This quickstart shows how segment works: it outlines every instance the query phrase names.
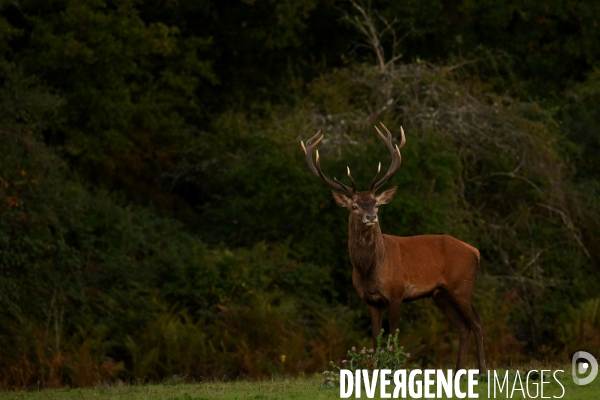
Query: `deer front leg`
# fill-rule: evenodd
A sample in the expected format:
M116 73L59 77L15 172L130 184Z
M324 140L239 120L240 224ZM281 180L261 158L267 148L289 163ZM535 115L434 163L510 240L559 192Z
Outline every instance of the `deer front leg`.
M373 347L375 349L377 345L377 338L382 328L382 310L380 306L368 304L367 303L371 318L372 331Z
M400 315L402 300L390 300L389 312L390 335L394 335L399 328L400 322Z

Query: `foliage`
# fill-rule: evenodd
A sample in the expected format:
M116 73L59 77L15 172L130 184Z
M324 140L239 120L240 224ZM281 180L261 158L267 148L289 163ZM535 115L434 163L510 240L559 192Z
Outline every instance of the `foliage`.
M58 112L58 117L51 120L44 134L45 140L60 150L81 175L90 182L125 190L130 197L142 202L147 193L156 192L150 183L153 175L166 169L180 149L178 145L187 140L191 134L185 119L202 113L201 105L197 103L196 92L217 82L209 61L204 59L201 54L211 43L210 38L182 37L179 29L160 22L147 23L139 16L138 1L87 1L58 1L44 2L41 12L36 1L23 1L21 11L27 15L28 31L26 48L16 56L26 71L52 83L54 89L62 92L64 101Z
M559 331L560 339L565 345L566 354L570 354L582 350L586 351L592 354L598 354L600 350L598 343L600 338L600 298L597 297L584 301L576 307L570 305L567 311L562 317L562 325Z
M400 2L373 2L383 9L384 16L394 16L401 22L413 21L421 33L420 38L409 42L407 54L430 60L441 55L467 55L482 47L506 52L509 56L511 66L525 84L526 90L523 95L558 94L569 81L581 79L584 72L597 62L599 54L598 37L592 28L597 20L600 10L597 4L584 1L554 1L544 4L534 1L523 1L516 3L509 1L458 1L450 5L440 0L416 1L409 0Z
M597 155L600 151L600 133L597 127L600 120L600 115L598 111L600 104L600 70L596 68L590 72L585 81L573 87L569 93L569 101L561 110L561 118L564 122L566 128L577 147L573 155L574 160L577 166L577 174L579 179L593 185L593 181L597 181L600 165Z

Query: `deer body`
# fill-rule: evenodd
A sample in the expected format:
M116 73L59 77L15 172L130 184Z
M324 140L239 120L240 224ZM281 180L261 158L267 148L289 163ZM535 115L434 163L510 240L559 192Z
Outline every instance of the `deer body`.
M428 235L409 237L400 237L378 233L378 239L368 245L361 245L351 239L349 243L350 257L353 267L353 285L362 299L368 303L388 306L394 300L411 301L430 296L436 288L452 291L463 282L475 282L479 260L479 252L474 248L450 236L444 235ZM463 275L465 269L457 269L453 267L462 263L471 268L467 277ZM447 259L434 256L446 251L452 252L453 257ZM372 251L371 261L366 259L358 254L365 254ZM379 257L375 249L383 245L384 251ZM430 248L432 251L422 251Z
M312 151L323 138L319 132L303 146L308 164L312 172L336 190L348 193L351 197L338 192L332 192L336 204L349 210L349 240L348 244L353 271L353 284L358 294L365 302L370 312L374 345L382 326L382 310L389 308L390 331L395 332L399 325L401 303L430 296L458 329L460 342L456 369L463 369L467 353L469 335L472 330L476 340L480 373L486 373L483 344L482 322L472 304L472 293L479 264L479 250L449 235L430 235L403 237L382 234L377 215L378 207L391 201L396 191L395 187L376 195L376 191L399 169L401 157L400 150L405 143L404 133L401 128L402 140L399 148L392 145L391 133L382 125L387 132L387 138L376 128L392 155L392 165L384 177L376 182L381 167L381 163L369 191L357 192L348 167L348 176L352 183L352 189L334 178L335 182L325 177L320 168L318 149L316 156L316 168L312 159Z

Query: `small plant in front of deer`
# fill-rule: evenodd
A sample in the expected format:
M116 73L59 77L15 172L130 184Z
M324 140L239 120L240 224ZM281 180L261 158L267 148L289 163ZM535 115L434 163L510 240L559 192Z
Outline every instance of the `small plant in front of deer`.
M398 336L399 332L397 329L393 336L389 335L387 341L383 341L383 328L376 339L376 347L369 349L365 348L358 350L354 347L347 351L347 359L341 361L341 366L336 365L332 360L330 363L332 370L323 372L324 380L322 386L327 387L339 387L340 379L340 370L345 369L353 371L365 369L369 370L382 369L389 369L393 371L404 369L409 369L416 368L416 365L408 365L410 353L405 353L403 346L398 345Z

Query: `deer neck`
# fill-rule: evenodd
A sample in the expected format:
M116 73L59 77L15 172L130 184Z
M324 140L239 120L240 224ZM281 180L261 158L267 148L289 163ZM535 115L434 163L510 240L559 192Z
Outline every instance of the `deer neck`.
M363 280L369 281L373 281L380 267L383 263L385 256L385 248L380 227L378 223L369 227L360 221L356 221L351 218L349 222L349 246L350 258L353 266L357 271Z

